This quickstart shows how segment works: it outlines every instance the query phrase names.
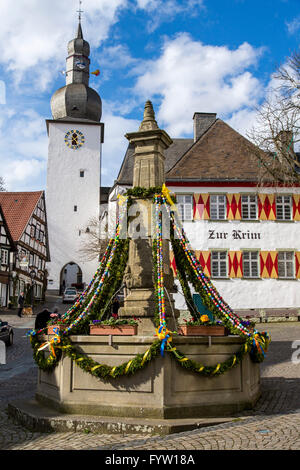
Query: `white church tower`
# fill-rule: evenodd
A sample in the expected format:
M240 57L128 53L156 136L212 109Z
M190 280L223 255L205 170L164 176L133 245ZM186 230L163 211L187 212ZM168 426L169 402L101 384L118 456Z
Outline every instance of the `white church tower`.
M77 37L69 42L66 72L66 85L55 92L51 100L51 108L53 120L46 120L49 140L46 199L51 261L47 266L48 274L48 291L61 294L65 287L76 285L79 289L89 282L97 269L98 261L85 261L81 252L83 240L86 235L91 219L99 218L101 159L101 147L104 135L104 125L100 123L102 112L102 105L100 97L97 92L89 87L90 49L89 43L83 39L81 23L79 18Z

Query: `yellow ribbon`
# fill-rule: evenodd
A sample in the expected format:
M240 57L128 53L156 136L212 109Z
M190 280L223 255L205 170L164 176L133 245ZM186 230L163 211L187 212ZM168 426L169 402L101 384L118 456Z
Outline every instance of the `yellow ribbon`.
M124 196L120 194L119 193L117 197L118 199L118 203L119 205L123 205L127 198Z
M235 364L236 360L236 355L234 355L232 366Z
M116 366L112 368L110 375L113 376L114 372L115 372Z
M163 196L167 199L168 203L172 206L174 205L174 203L170 195L170 191L169 190L164 183L162 187L162 192Z
M125 373L127 373L133 361L132 359L131 361L129 361L125 369Z
M190 360L186 357L179 359L180 362L184 362Z
M204 366L201 366L198 370L198 372L201 372L204 368Z
M156 334L159 339L161 341L166 338L166 337L169 333L169 338L167 339L167 343L170 343L172 340L171 334L172 332L166 328L162 328L161 332L159 332L159 328L156 328Z
M51 341L44 343L39 347L38 351L40 351L47 348L49 346L51 350L51 352L53 357L56 358L55 350L54 347L54 343L58 343L60 342L60 338L59 335L56 334L54 338Z
M150 351L150 349L148 349L144 355L141 363L141 366L143 366L146 359Z
M219 363L216 368L213 372L213 374L217 373L221 366L221 364Z
M98 365L94 366L91 370L91 371L95 371L97 369L101 367L101 365Z

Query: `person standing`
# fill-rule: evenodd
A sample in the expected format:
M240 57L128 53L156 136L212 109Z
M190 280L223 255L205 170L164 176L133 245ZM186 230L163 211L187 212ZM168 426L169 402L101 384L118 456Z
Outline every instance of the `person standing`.
M18 300L18 316L20 317L22 316L22 312L24 307L24 300L25 302L24 292L21 292L19 297Z
M47 308L37 314L35 322L35 330L41 330L46 328L49 321L50 321L51 317L51 313Z

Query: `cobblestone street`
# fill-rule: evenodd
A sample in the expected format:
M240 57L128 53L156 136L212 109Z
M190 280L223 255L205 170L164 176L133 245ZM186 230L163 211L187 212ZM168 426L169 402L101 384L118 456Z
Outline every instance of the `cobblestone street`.
M34 319L19 318L12 314L0 316L4 320L9 320L15 331L14 345L7 349L7 364L0 366L0 450L153 450L226 450L283 449L287 450L300 449L300 364L296 364L291 361L293 352L292 345L293 341L300 340L300 323L296 322L265 324L258 325L258 329L268 331L272 338L267 358L261 366L262 386L262 395L254 410L245 412L235 416L232 422L177 434L173 434L166 437L148 437L130 434L126 435L93 434L88 432L52 433L47 434L32 432L13 422L8 416L6 410L7 404L11 401L22 399L26 400L34 396L37 379L37 369L33 361L29 341L25 334L33 325Z

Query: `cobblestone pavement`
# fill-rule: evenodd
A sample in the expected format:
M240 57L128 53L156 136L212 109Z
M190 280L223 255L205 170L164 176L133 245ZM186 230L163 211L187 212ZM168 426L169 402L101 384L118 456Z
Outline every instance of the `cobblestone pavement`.
M37 369L32 359L31 348L25 334L33 325L34 319L19 318L12 314L0 314L3 321L9 319L15 331L14 345L7 349L7 364L0 367L0 450L149 450L153 451L168 450L231 450L277 449L300 449L300 365L291 362L293 341L300 340L300 322L263 324L258 325L258 329L270 331L272 341L265 362L261 365L262 395L254 410L245 412L235 416L234 422L171 435L166 437L148 437L136 435L115 435L83 433L46 433L32 432L17 424L13 423L6 413L7 402L15 400L32 398L35 392L37 377ZM15 372L21 364L25 364L25 371L20 372L20 368Z

